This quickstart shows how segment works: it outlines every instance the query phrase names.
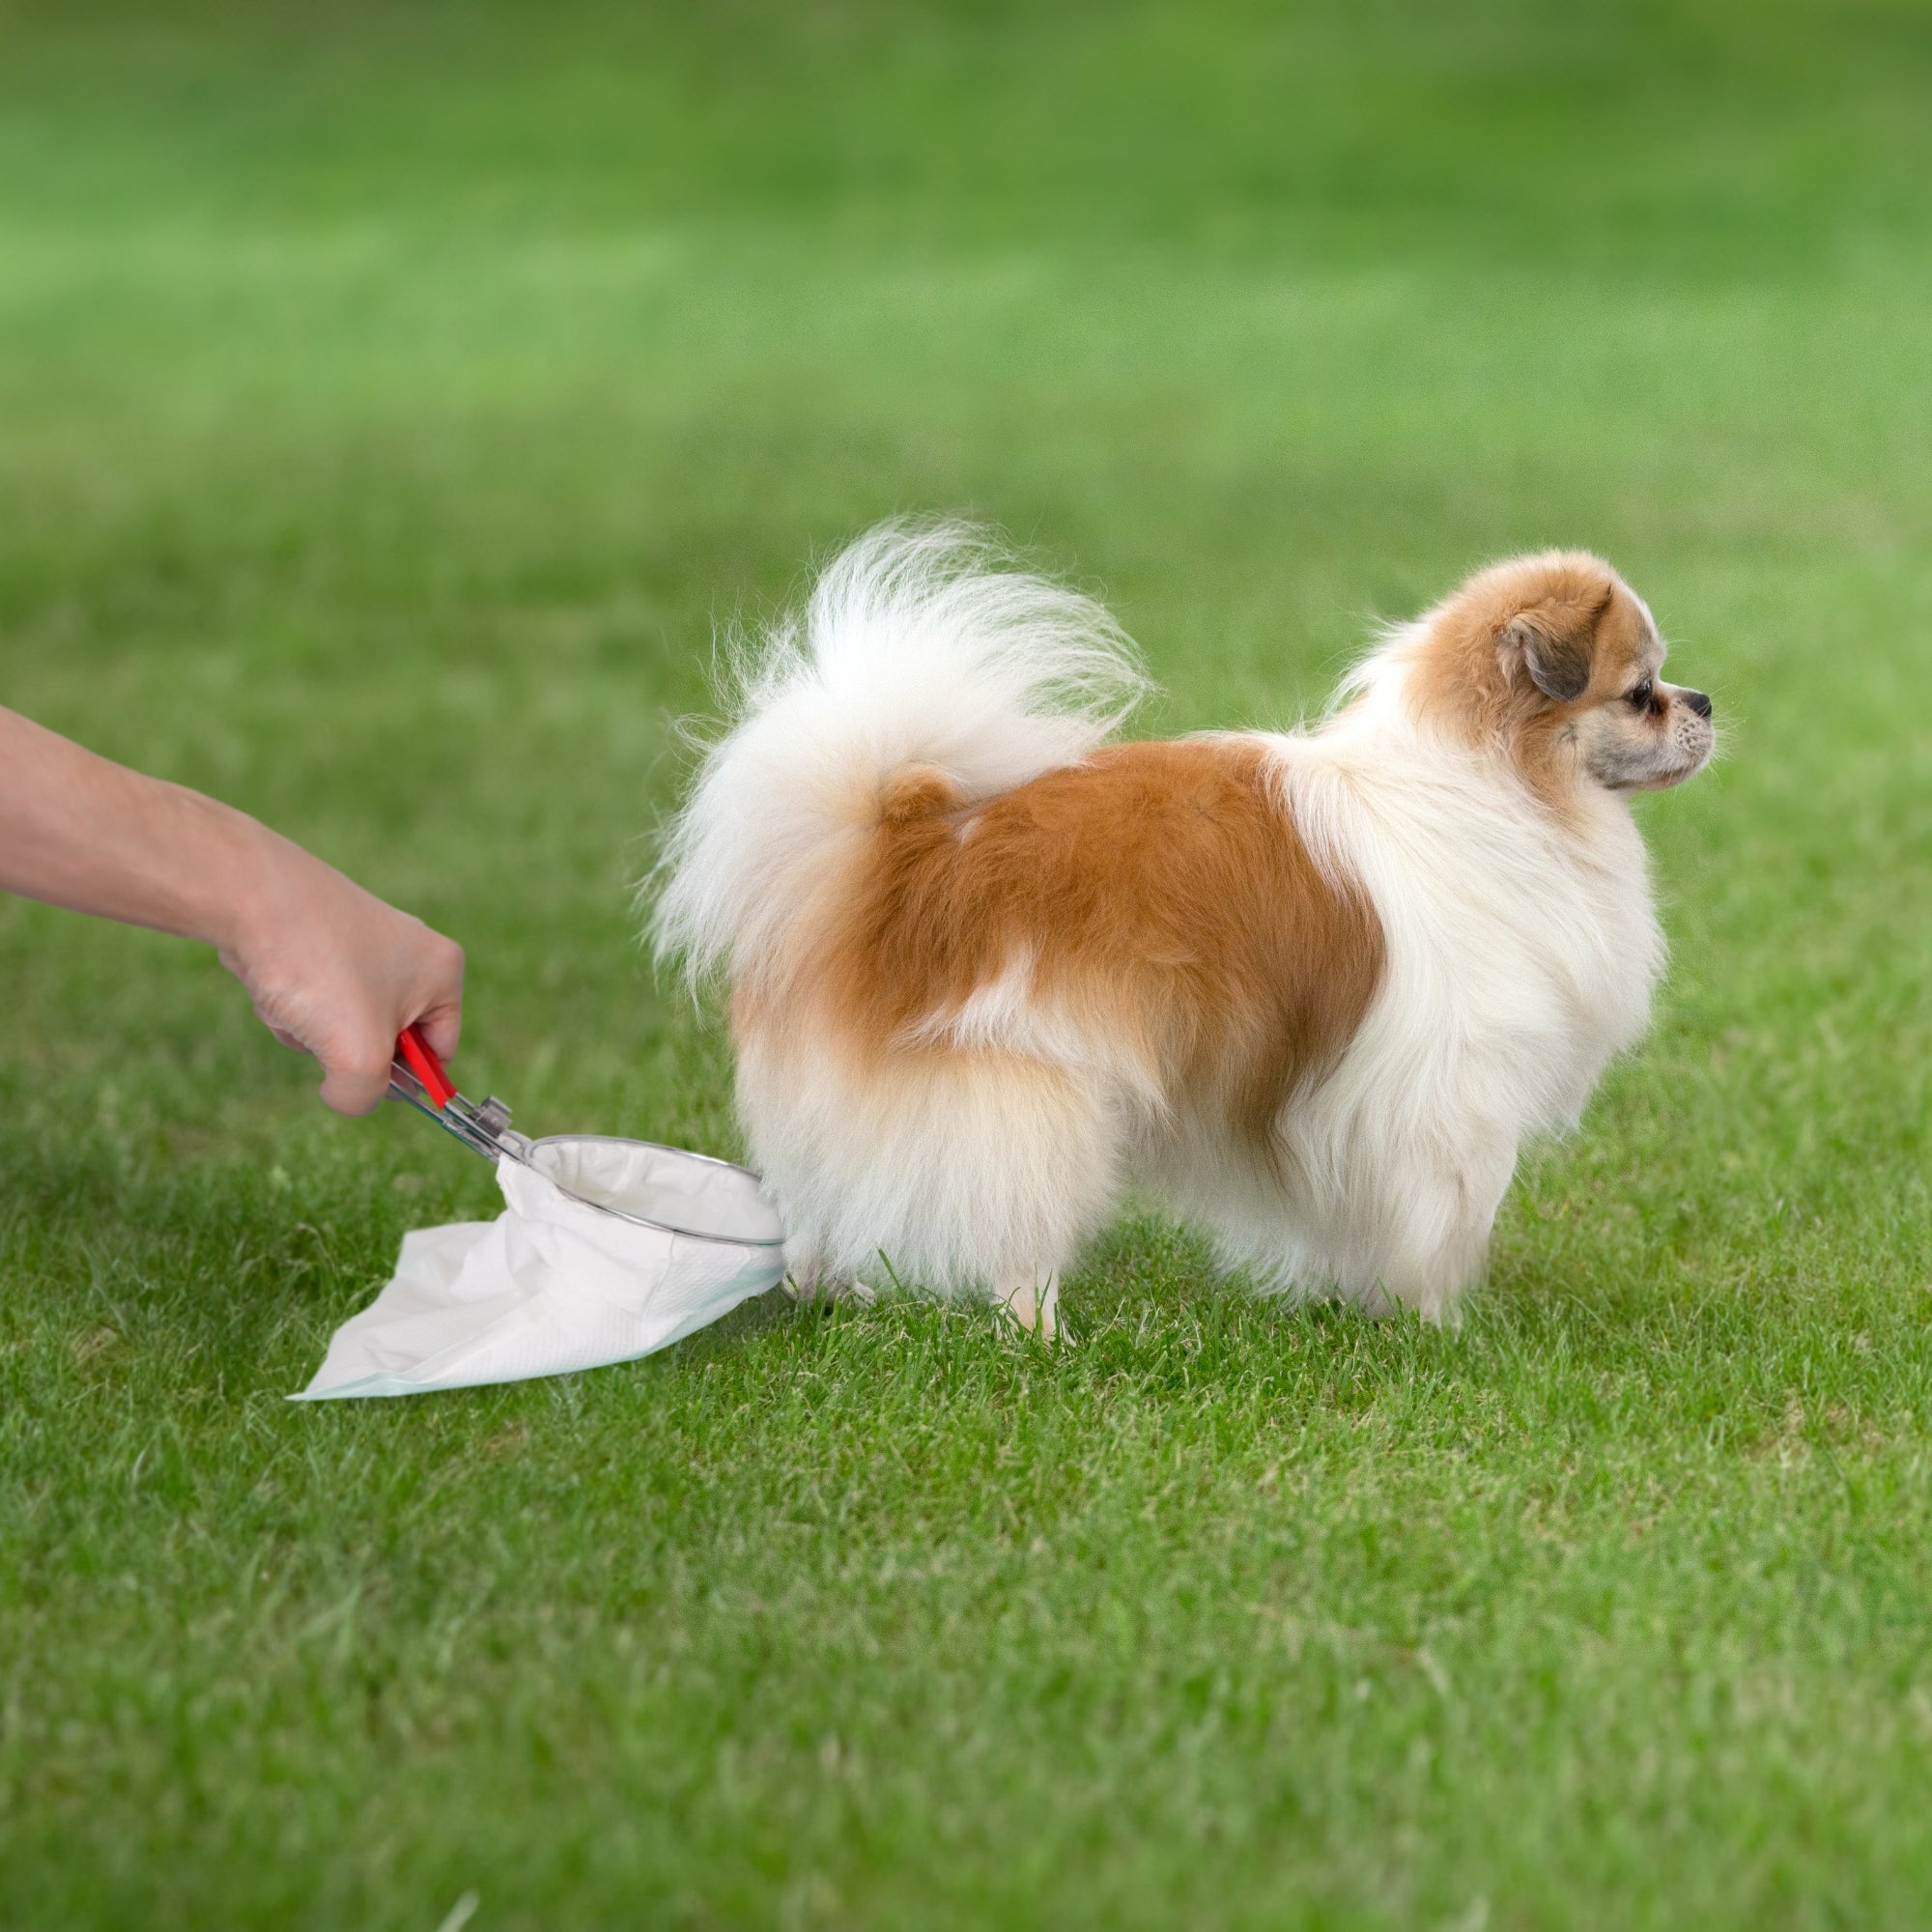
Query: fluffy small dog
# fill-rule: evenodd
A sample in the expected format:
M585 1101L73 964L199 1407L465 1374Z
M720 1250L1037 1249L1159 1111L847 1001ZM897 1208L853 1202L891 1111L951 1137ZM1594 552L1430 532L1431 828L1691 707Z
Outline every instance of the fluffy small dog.
M1099 607L1048 582L1003 569L958 528L888 526L865 537L824 571L805 611L741 663L734 723L709 752L668 846L655 929L661 952L727 980L741 1119L806 1289L892 1274L946 1293L990 1293L1026 1328L1056 1332L1058 1277L1134 1180L1214 1232L1223 1257L1283 1292L1338 1293L1376 1311L1398 1303L1437 1321L1481 1269L1493 1218L1524 1138L1574 1123L1607 1061L1641 1033L1665 954L1629 797L1693 776L1715 747L1709 697L1661 680L1664 647L1647 607L1605 563L1584 553L1546 553L1491 566L1367 656L1320 727L1287 734L1236 730L1167 742L1109 742L1143 685L1129 645Z

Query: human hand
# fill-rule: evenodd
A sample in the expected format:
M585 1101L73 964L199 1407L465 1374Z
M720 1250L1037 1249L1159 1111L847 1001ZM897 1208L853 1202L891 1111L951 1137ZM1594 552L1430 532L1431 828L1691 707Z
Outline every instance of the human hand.
M408 1025L418 1024L440 1059L454 1055L460 1031L464 955L458 945L383 901L309 853L271 833L264 833L264 851L238 882L231 924L217 942L221 961L245 986L257 1014L283 1043L314 1055L323 1066L322 1099L340 1114L355 1115L371 1111L386 1093L397 1037Z

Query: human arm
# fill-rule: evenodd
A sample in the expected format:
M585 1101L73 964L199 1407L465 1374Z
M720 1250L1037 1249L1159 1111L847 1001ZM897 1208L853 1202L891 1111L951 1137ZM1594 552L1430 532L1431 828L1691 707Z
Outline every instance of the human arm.
M0 707L0 889L84 912L211 943L246 989L258 1015L283 1041L314 1054L324 1068L322 1098L340 1113L365 1113L384 1097L397 1034L417 1022L440 1058L454 1054L461 1024L462 949L245 814L189 789L124 768Z

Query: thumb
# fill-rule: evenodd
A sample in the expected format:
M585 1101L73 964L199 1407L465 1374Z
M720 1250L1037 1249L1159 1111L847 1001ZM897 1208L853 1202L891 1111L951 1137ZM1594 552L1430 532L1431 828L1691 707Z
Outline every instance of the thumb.
M455 1057L461 1031L461 1010L458 1003L445 1001L422 1011L414 1022L432 1050L440 1061L447 1062Z

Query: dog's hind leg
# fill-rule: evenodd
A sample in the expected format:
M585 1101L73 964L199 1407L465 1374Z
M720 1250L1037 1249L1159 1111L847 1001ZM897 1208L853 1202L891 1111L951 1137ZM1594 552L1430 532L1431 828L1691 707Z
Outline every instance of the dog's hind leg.
M1050 1345L1064 1337L1059 1316L1059 1278L1057 1270L1021 1272L994 1284L994 1302L1003 1317L1016 1327Z
M1515 1146L1499 1140L1487 1147L1463 1148L1423 1167L1390 1208L1391 1240L1383 1258L1376 1293L1358 1297L1374 1312L1398 1304L1435 1323L1453 1318L1460 1293L1482 1276L1493 1221L1515 1165Z
M973 1300L995 1290L1029 1329L1058 1326L1057 1276L1113 1206L1122 1137L1114 1112L1088 1083L1054 1065L1009 1054L925 1049L880 1060L800 1050L798 1042L748 1036L740 1040L739 1099L753 1158L792 1235L795 1277L802 1290L858 1277L880 1290L892 1282Z

